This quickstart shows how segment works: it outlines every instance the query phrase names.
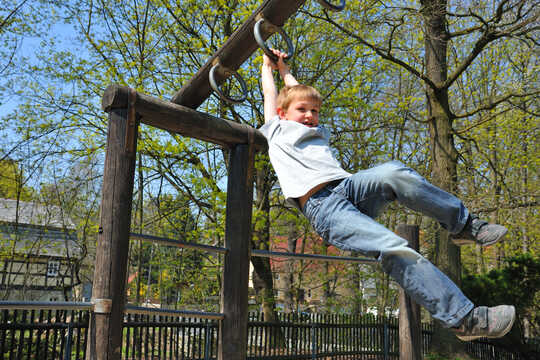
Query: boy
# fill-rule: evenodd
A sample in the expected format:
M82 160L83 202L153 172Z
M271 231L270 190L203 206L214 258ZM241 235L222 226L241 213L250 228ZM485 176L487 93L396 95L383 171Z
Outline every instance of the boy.
M408 242L372 219L393 199L414 210L419 211L438 220L455 238L456 244L475 243L485 246L493 244L502 238L508 231L503 226L487 223L470 214L460 200L429 183L413 170L396 161L387 163L351 174L342 169L332 155L329 145L329 130L319 126L319 112L321 105L321 96L315 89L298 83L283 60L286 54L277 50L271 50L279 57L276 64L265 55L261 71L261 78L264 100L265 124L260 130L268 140L270 160L278 177L284 196L307 217L318 234L327 242L343 250L357 251L367 256L376 257L382 264L383 270L396 280L413 300L424 307L445 326L452 329L460 340L468 341L482 337L496 338L504 336L512 327L515 317L514 306L503 305L489 308L484 306L476 307L446 275L418 253L407 246ZM278 96L273 77L273 70L278 70L285 84Z

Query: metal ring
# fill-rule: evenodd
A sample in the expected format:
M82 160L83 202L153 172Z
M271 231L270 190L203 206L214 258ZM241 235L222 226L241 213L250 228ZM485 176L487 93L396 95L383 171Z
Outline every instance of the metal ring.
M221 64L217 63L212 66L209 72L209 81L212 88L219 96L222 100L232 103L241 103L245 101L247 97L247 86L245 82L238 72L234 71L228 70L237 80L239 82L242 89L242 96L238 98L229 97L222 92L219 87L215 79L215 71Z
M275 62L277 62L278 58L270 49L266 44L261 35L260 29L261 25L266 19L262 18L255 23L254 28L254 35L255 39L259 46L264 52L268 56ZM286 42L288 48L287 57L283 60L287 60L291 59L294 54L295 49L293 44L291 40L283 29L268 22L268 24L280 34Z
M341 0L341 4L337 5L335 5L326 0L317 0L321 5L327 9L334 11L340 11L344 9L346 4L346 0Z

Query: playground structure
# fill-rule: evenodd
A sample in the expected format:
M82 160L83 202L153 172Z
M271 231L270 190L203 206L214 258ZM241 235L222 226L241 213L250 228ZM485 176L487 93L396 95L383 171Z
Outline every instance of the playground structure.
M236 71L259 47L269 53L264 41L277 31L287 41L289 58L295 53L291 43L280 26L303 5L306 0L265 0L251 16L168 102L140 93L127 87L111 85L102 96L102 109L109 114L109 119L102 193L102 198L91 307L93 311L89 327L87 359L120 359L122 354L123 321L125 312L144 314L184 316L219 320L218 360L245 359L247 350L248 292L249 263L251 256L305 258L327 261L343 261L361 263L374 263L375 259L367 259L281 253L250 249L254 154L258 151L267 151L267 142L263 135L250 126L214 117L196 110L214 91L225 101L241 102L245 97L231 98L221 92L219 86L231 76L235 77L245 92L245 85ZM227 190L225 237L224 247L194 244L142 234L132 234L130 228L138 129L141 122L170 132L220 145L229 149L229 168ZM224 255L220 313L211 313L143 308L126 304L126 283L129 239L150 241L169 246L189 247ZM419 309L401 294L403 307L400 313L400 337L403 341L403 359L420 359L418 343L420 335ZM418 238L417 228L404 225L397 229L402 237L413 240ZM346 4L343 0L337 6L325 0L316 0L330 10L342 10Z
M219 319L218 360L245 359L247 348L248 284L250 256L284 256L293 257L298 254L283 254L250 250L254 154L267 149L266 138L252 127L221 119L196 111L197 107L209 97L213 89L224 101L241 102L244 97L231 98L221 93L219 86L230 76L236 77L245 93L245 85L236 71L259 47L270 53L264 41L277 31L287 41L289 58L293 56L292 44L280 26L301 7L306 0L265 0L260 6L188 82L167 102L139 93L126 87L110 86L103 95L102 108L109 113L107 148L103 182L101 214L93 289L94 314L91 320L88 355L90 359L118 359L121 354L123 316L126 309L125 283L130 236L174 246L191 246L222 253L224 257L220 313L195 313L177 312L188 316ZM224 146L230 150L226 211L225 240L224 247L220 248L182 243L178 241L130 233L130 226L138 128L140 122L171 132ZM413 329L412 323L418 323L418 331L409 331L406 337L411 345L419 339L419 311L403 312L406 331ZM320 257L323 261L335 260L371 263L374 259ZM322 0L317 0L331 10L342 10L346 1L337 6ZM413 346L404 346L411 349L412 358L417 358ZM131 311L145 312L150 310L132 308ZM158 313L165 310L152 310Z
M175 94L170 102L162 101L136 92L126 87L112 86L105 91L102 101L102 108L109 113L109 121L102 193L101 215L93 287L94 314L91 320L88 356L92 359L114 359L121 357L122 323L126 300L125 287L129 242L133 187L135 171L136 147L139 122L182 135L222 145L230 149L227 195L223 279L221 295L221 314L197 314L202 317L212 317L220 320L218 347L218 359L245 359L246 350L248 283L249 272L252 200L253 195L252 172L255 151L266 150L266 139L254 129L248 126L216 118L194 110L211 95L210 73L212 69L212 84L217 87L233 74L258 47L253 30L256 22L262 19L275 26L260 27L259 38L266 39L292 15L306 0L283 1L279 0L266 0L187 83Z

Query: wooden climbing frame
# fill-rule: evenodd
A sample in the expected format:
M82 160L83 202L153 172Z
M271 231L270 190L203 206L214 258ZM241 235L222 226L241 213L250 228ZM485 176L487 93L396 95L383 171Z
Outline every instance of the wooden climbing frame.
M281 26L306 0L265 0L254 13L174 96L170 103L139 93L126 87L112 86L105 91L102 101L102 108L109 113L109 119L100 220L93 287L93 301L95 309L90 324L89 334L88 359L121 359L123 317L126 306L126 283L132 202L138 129L140 122L178 134L230 147L230 165L228 174L224 262L221 300L221 312L224 320L220 321L218 359L223 360L245 359L247 346L247 310L253 185L252 180L253 157L255 151L265 150L267 146L265 138L251 127L213 117L195 110L211 93L208 75L212 65L217 61L225 68L235 71L258 48L252 32L255 18L262 15L274 25ZM219 86L230 72L217 73L216 80ZM270 33L262 35L268 39Z
M223 280L221 298L221 313L197 314L198 317L208 317L220 320L218 360L238 360L246 358L247 348L248 282L249 270L253 184L252 173L255 151L266 151L267 143L263 135L249 126L217 118L195 110L212 92L209 80L209 72L217 62L221 67L215 71L215 82L217 87L238 69L241 65L258 47L253 31L255 23L262 18L275 26L261 28L260 37L265 40L304 4L305 0L264 0L262 4L207 62L174 96L170 102L139 93L127 87L112 85L105 92L102 99L102 107L109 117L100 220L93 286L93 312L90 323L87 359L120 359L122 355L122 339L124 314L126 310L126 283L129 242L131 235L130 228L138 129L140 122L180 135L218 144L230 149L229 169L227 190L225 242L224 248L218 250L224 255ZM182 245L166 239L146 237L149 241L166 242L174 247ZM254 256L295 256L290 254L259 253ZM347 258L340 261L373 262L372 260ZM326 0L317 0L336 10ZM131 311L149 311L142 307ZM332 261L337 260L328 257L321 260Z

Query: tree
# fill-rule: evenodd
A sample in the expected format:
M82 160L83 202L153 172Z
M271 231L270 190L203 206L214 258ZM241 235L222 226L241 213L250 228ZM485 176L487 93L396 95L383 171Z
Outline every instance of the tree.
M105 114L99 109L99 98L105 88L112 83L126 84L140 91L157 96L166 96L176 90L180 84L194 74L209 55L213 53L243 19L237 15L238 3L225 5L218 0L204 4L200 2L136 1L119 7L115 2L89 1L51 2L51 11L63 20L73 37L48 37L46 33L42 34L42 47L32 60L21 58L20 72L11 81L12 92L18 94L21 102L17 110L3 118L6 131L18 135L20 142L14 141L13 148L20 149L20 144L30 145L44 157L42 165L60 158L67 163L81 157L102 159L107 125ZM200 222L205 222L209 235L203 239L214 245L221 245L223 237L225 195L222 186L226 171L223 150L215 145L198 142L175 135L171 136L155 129L141 126L139 138L140 161L139 190L141 196L160 198L154 192L177 193L190 199L189 208ZM211 98L204 106L203 111L213 112L223 105ZM139 225L147 222L143 206L139 206L136 218ZM243 13L249 14L249 8L241 7ZM228 111L225 106L221 116L226 117Z

